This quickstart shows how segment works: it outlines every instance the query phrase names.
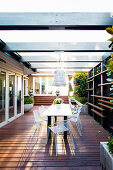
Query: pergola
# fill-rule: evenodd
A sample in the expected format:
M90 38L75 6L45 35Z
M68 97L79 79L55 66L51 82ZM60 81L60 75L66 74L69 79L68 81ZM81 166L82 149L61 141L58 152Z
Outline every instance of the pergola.
M52 74L56 68L57 70L61 66L65 71L68 74L75 72L88 72L91 68L95 66L109 56L111 51L109 47L109 42L101 42L101 38L99 42L76 42L76 36L75 38L75 42L38 42L38 37L36 42L8 42L6 38L6 42L2 39L0 43L1 50L6 54L13 57L21 63L25 64L29 68L36 72L41 73L45 73ZM75 31L100 31L105 30L106 27L111 27L113 23L113 19L111 13L107 12L97 13L90 12L86 12L68 13L63 13L0 13L0 30L4 31L15 30L19 30L21 35L21 31L27 31L31 30L34 31L44 30L46 31L57 30L60 32L61 30L70 31L74 30ZM78 33L80 38L82 36ZM95 36L99 36L96 33ZM60 60L60 66L58 65Z
M105 69L105 65L112 51L109 47L109 43L107 40L110 36L104 29L113 25L113 13L107 12L62 12L37 13L33 12L15 13L4 12L0 14L0 72L1 76L0 83L0 114L1 118L0 123L0 150L0 168L11 169L64 169L68 170L73 169L99 169L111 159L107 158L103 158L108 154L102 154L103 148L101 149L99 145L100 141L106 141L109 134L108 132L113 132L113 103L111 102L113 99L110 95L110 86L113 86L113 82L107 82L107 70ZM51 94L53 93L42 93L42 79L45 78L48 86L48 81L53 79L53 74L55 70L60 68L64 69L69 78L71 78L74 72L89 72L88 77L88 113L82 114L81 113L79 121L82 134L80 134L80 129L78 129L76 122L70 122L70 127L69 129L66 122L66 131L72 129L72 136L65 132L66 139L60 135L55 139L55 144L58 139L58 147L55 147L54 143L54 139L47 142L47 127L54 121L54 117L51 122L51 115L55 117L55 121L62 119L61 116L66 120L68 116L70 116L69 119L73 116L76 118L78 112L74 112L75 115L69 115L70 114L65 115L66 111L71 113L71 109L67 110L64 104L64 116L55 108L55 114L53 114L54 108L50 116L50 109L47 122L41 119L41 123L36 121L33 112L42 116L43 108L46 110L56 97ZM25 114L24 113L24 96L28 97L28 90L40 92L34 95L35 104L31 111ZM52 41L52 37L57 31L61 41L57 41ZM69 95L65 96L60 96L67 100L66 102L70 109L71 101L69 102ZM71 32L72 34L70 40L63 39L63 35L67 36ZM85 106L76 101L77 105L81 105L76 110L80 109ZM38 82L36 88L35 83L35 79L40 80L41 83ZM28 78L30 83L32 83L32 87L28 88ZM49 39L47 42L44 38L48 34ZM22 3L15 1L17 6ZM58 149L58 157L55 155ZM60 117L56 120L56 116ZM93 2L90 3L93 7ZM34 5L33 1L30 2ZM74 147L73 142L75 143L75 147ZM100 158L100 154L102 157L103 159Z

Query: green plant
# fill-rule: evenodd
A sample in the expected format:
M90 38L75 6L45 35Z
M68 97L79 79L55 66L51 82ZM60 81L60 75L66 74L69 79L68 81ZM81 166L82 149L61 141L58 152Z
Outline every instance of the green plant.
M96 69L96 74L100 73L101 71L101 66L98 66Z
M113 153L113 137L111 133L110 136L108 138L108 144L107 142L108 149L110 153Z
M60 98L56 98L53 102L53 104L59 104L63 103L63 100Z
M80 97L87 97L87 96L88 82L87 84L88 73L75 73L73 77L74 89L74 94L76 94Z
M24 104L30 104L34 103L34 100L31 98L24 98Z
M88 99L86 98L88 97L80 97L76 94L72 96L79 102L83 104L87 104Z
M112 72L113 74L113 54L112 52L110 56L112 57L106 62L108 63L104 66L107 68L107 72L109 73L107 73L109 77L109 74L110 76Z
M113 26L111 27L106 28L106 30L109 34L113 35ZM111 42L111 43L108 47L110 48L111 46L113 50L113 37L107 40Z
M93 75L93 71L94 70L90 71L90 77L94 76Z
M113 74L113 53L111 53L111 58L108 60L106 65L105 66L107 69L107 73L106 73L108 78L106 80L109 82L113 82L113 79L108 77L112 75L110 74ZM112 91L113 89L113 85L111 85L110 91ZM112 93L111 95L113 95Z

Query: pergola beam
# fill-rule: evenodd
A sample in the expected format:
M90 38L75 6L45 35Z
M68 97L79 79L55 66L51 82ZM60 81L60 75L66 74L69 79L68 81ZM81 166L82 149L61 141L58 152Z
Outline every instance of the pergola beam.
M51 29L71 29L94 30L104 29L107 27L112 25L113 23L112 17L110 12L69 12L71 13L65 12L52 12L46 13L26 12L20 12L22 13L14 12L16 13L12 12L8 13L9 12L1 12L0 15L0 29L3 30L32 30Z
M79 69L92 69L92 67L63 67L63 69L76 69L74 70ZM46 69L48 70L51 69L49 70L54 69L61 69L58 67L31 67L34 69Z
M111 49L108 48L109 44L109 42L72 42L74 43L68 42L8 42L6 46L3 48L3 52L11 52L9 51L18 52L53 52L57 51L72 52L111 52Z
M96 61L92 60L88 60L84 61L80 60L74 61L64 61L66 60L62 61L61 62L65 63L63 62L67 63L70 62L68 63L73 62L74 63L78 62L82 63L80 62L87 63L92 63L92 62L96 63L103 62L100 60L101 61L97 60L98 61L94 60ZM58 60L56 61L43 61L45 60L41 61L36 61L38 60L34 61L36 60L30 61L26 60L31 63L31 64L35 62L36 63L42 63L46 62L47 63L51 63L58 62Z

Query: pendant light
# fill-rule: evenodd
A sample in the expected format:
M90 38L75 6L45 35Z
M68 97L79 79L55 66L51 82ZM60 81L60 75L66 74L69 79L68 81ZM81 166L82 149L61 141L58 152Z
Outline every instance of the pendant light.
M61 58L59 53L59 69L57 69L54 73L54 77L53 86L63 86L67 85L66 80L66 76L64 70L61 69Z

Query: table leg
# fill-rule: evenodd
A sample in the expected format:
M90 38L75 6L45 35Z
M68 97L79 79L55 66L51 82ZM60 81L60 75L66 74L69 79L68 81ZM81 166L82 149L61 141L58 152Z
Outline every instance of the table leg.
M64 139L67 139L67 131L65 131L64 134ZM64 116L64 121L67 121L67 116ZM66 127L67 127L67 123L65 122L64 122Z
M57 116L55 116L55 124L57 121Z
M48 116L48 121L47 128L50 124L51 126L51 116ZM48 127L47 130L47 135L49 132L49 140L51 137L51 132L52 131L48 132Z

